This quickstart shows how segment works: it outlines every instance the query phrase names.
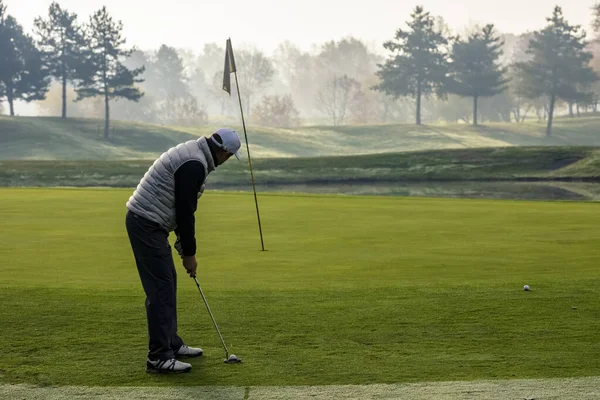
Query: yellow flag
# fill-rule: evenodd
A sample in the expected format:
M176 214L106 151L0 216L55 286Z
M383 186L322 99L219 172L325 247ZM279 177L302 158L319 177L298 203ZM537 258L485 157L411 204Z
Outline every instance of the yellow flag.
M236 72L236 68L234 56L232 47L231 43L231 39L228 39L226 45L226 49L224 70L223 85L223 89L231 96L231 87L230 74Z

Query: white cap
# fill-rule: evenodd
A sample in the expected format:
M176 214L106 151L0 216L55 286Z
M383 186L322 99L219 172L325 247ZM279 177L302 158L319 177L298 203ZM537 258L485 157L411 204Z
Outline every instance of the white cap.
M238 151L240 149L241 145L240 139L235 131L229 128L221 128L216 131L212 134L218 134L222 140L222 143L220 143L211 136L211 141L215 144L220 148L234 155L239 161L240 157Z

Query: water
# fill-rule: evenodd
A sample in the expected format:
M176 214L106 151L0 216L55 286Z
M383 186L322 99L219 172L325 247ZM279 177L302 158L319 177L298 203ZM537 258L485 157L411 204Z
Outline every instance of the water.
M275 192L300 193L357 195L396 196L419 197L473 198L490 199L525 200L600 201L600 183L543 182L427 182L425 183L357 183L305 184L269 185L257 185L257 192ZM247 191L253 189L245 187L235 189ZM221 188L229 191L233 188Z

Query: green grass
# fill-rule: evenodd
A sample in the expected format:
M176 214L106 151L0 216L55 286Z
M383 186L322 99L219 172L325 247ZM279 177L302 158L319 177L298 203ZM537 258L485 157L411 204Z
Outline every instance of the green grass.
M0 116L0 159L57 159L61 160L76 159L91 159L96 160L134 158L153 158L160 149L167 149L178 142L193 139L194 135L161 126L129 122L114 121L112 125L116 132L109 143L102 139L103 121L90 119L71 119L63 120L59 118L43 117L14 117Z
M600 146L600 117L560 118L556 120L553 137L545 137L545 124L534 122L519 124L494 123L477 127L461 124L435 124L420 126L404 124L350 126L337 127L327 126L310 126L293 129L280 129L248 126L248 134L252 152L257 158L278 157L304 157L415 151L440 149L524 146ZM63 119L50 117L14 117L0 116L0 160L30 159L63 160L101 160L152 159L176 143L212 133L218 126L190 127L172 127L120 121L112 121L111 141L107 142L102 139L103 121L91 119ZM241 133L241 126L233 126Z
M600 338L599 205L594 203L511 202L328 196L260 195L260 205L267 252L261 252L252 195L206 192L197 212L199 279L230 350L245 360L241 365L223 365L223 351L197 290L179 265L179 332L190 345L202 345L207 356L195 361L191 375L171 377L147 376L143 371L146 342L144 298L124 228L125 203L132 190L100 189L1 189L0 194L0 302L2 309L0 316L0 384L25 382L46 385L307 385L383 383L508 378L600 376ZM530 284L532 292L522 292L523 284Z
M442 181L538 180L588 180L595 181L600 179L600 149L585 147L513 147L505 148L461 149L363 155L339 157L299 158L265 158L252 160L257 185L267 185L354 183L384 183ZM0 162L0 186L97 186L130 187L135 186L154 160L86 161L53 161L13 160ZM247 160L232 160L221 167L209 177L210 184L218 187L248 187L250 179Z

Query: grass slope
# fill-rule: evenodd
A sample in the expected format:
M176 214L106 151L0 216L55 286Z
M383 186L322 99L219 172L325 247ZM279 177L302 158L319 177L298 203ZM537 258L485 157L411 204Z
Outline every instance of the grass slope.
M548 147L513 147L507 148L463 149L365 155L337 157L299 158L266 158L252 160L257 185L323 184L361 182L371 184L396 182L522 180L586 180L595 181L600 179L600 150L594 148ZM154 160L88 161L19 161L0 161L0 186L135 186ZM250 187L250 177L247 161L238 162L233 160L218 168L208 179L210 187Z
M115 133L110 142L105 142L102 138L103 125L101 120L81 119L63 119L51 117L12 117L0 116L0 159L90 159L95 160L133 158L153 158L160 149L167 148L178 142L193 139L194 135L176 130L159 126L129 122L113 121Z
M333 155L363 154L457 148L520 146L600 146L600 117L584 117L573 119L557 119L552 138L545 137L543 124L533 122L524 124L491 124L479 127L457 124L419 126L409 125L381 125L336 127L326 126L302 127L295 129L281 129L248 127L252 154L259 158L270 157L301 157ZM45 159L74 160L137 159L152 158L179 142L211 133L217 126L193 128L170 127L119 121L113 121L114 130L110 143L102 140L102 121L89 119L67 119L44 117L11 117L0 116L0 159ZM241 127L235 127L241 132Z
M203 346L207 356L195 361L191 375L171 377L147 376L143 371L146 342L144 298L124 229L124 204L132 190L98 189L1 189L0 194L0 252L3 261L0 270L0 349L0 383L21 383L73 385L220 386L363 384L513 378L600 376L600 353L599 243L600 214L596 203L542 203L354 197L262 195L261 214L267 252L261 252L251 194L204 194L197 214L199 261L199 279L230 350L244 359L243 365L223 365L223 351L197 290L179 265L179 309L180 333L190 344ZM523 284L531 284L532 292L522 292Z

